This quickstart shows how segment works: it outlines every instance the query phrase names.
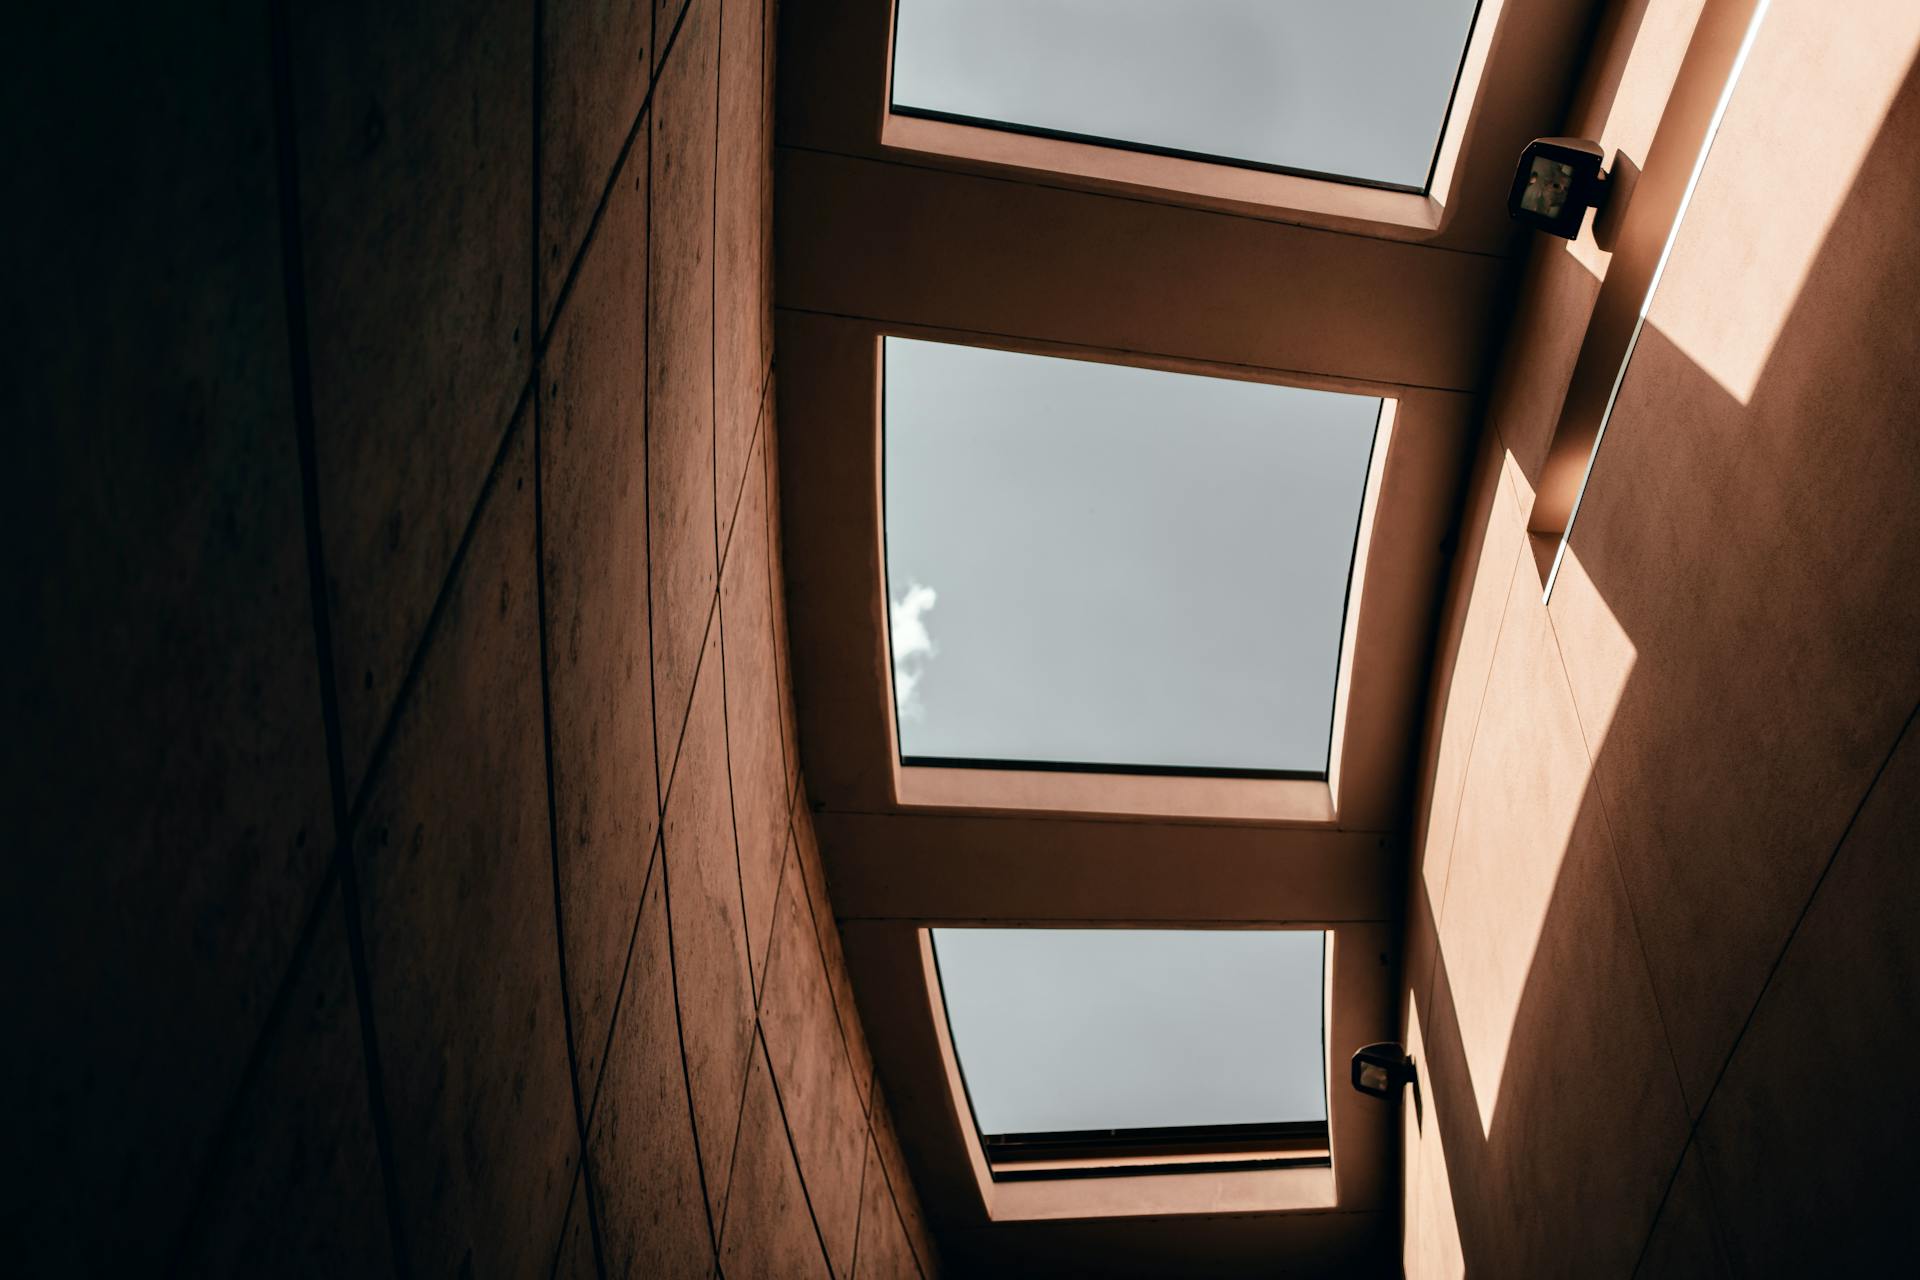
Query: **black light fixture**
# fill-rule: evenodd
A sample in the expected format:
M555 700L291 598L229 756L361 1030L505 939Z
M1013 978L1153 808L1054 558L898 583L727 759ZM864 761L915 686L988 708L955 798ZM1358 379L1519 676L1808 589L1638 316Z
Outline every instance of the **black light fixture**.
M1412 1059L1398 1042L1380 1042L1364 1046L1354 1053L1351 1063L1351 1081L1353 1088L1362 1093L1383 1098L1392 1098L1401 1086L1413 1082L1415 1075Z
M1547 233L1571 240L1579 237L1586 210L1602 206L1608 193L1608 175L1602 167L1604 152L1598 143L1582 138L1544 138L1531 141L1522 153L1509 195L1508 208L1512 218Z

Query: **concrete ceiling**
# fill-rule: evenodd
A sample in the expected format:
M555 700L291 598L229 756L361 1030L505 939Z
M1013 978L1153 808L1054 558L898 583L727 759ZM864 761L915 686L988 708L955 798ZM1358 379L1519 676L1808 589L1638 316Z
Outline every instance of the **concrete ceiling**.
M1358 1042L1392 1037L1408 799L1425 707L1435 613L1483 391L1503 340L1518 252L1503 206L1512 164L1528 138L1558 133L1598 6L1557 0L1485 0L1450 132L1432 198L1382 194L1051 143L891 127L886 110L891 2L850 0L831 7L786 5L777 60L775 268L781 495L800 744L809 797L867 1031L927 1208L956 1260L1007 1266L1070 1256L1094 1268L1364 1261L1397 1231L1392 1112L1333 1081L1334 1174L1325 1195L1290 1208L1256 1184L1195 1190L1218 1175L1103 1179L1102 1198L1018 1204L981 1177L973 1134L958 1112L918 937L928 922L1333 926L1337 943L1328 1052L1337 1069ZM893 740L879 520L878 336L887 332L1366 392L1398 403L1362 560L1360 611L1349 633L1343 734L1323 809L1189 779L1081 791L1059 774L942 790L940 779L904 779Z

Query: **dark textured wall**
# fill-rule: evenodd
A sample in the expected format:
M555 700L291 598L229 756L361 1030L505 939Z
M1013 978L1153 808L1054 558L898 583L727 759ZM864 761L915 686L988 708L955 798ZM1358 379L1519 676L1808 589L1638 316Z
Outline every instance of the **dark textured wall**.
M7 511L7 886L0 898L12 1132L0 1230L11 1273L708 1275L910 1275L937 1270L855 1014L797 773L778 558L769 299L771 0L447 3L292 4L29 20L0 96L21 193L9 270L17 323L5 360L7 438L25 454Z

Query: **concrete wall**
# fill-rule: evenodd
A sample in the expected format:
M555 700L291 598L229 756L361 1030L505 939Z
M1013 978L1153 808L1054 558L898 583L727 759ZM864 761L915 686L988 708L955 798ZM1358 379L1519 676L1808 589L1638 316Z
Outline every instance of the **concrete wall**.
M1912 929L1920 843L1920 592L1911 569L1920 543L1920 328L1920 183L1898 157L1920 145L1920 12L1903 0L1774 0L1725 119L1631 365L1549 605L1541 597L1555 542L1525 533L1531 499L1605 260L1590 243L1538 242L1492 401L1438 660L1409 907L1405 1028L1421 1081L1405 1108L1404 1258L1409 1275L1820 1274L1886 1268L1917 1244L1911 1141L1920 1119L1903 1067L1919 1049L1920 939ZM1700 3L1654 0L1616 6L1575 133L1601 131L1640 162Z
M8 508L7 887L0 897L12 1133L0 1230L15 1275L175 1269L194 1274L710 1275L912 1275L937 1269L854 1010L797 772L776 530L769 310L771 0L489 3L234 6L24 20L0 103L23 200L9 268L22 322L4 359L9 442L24 452Z

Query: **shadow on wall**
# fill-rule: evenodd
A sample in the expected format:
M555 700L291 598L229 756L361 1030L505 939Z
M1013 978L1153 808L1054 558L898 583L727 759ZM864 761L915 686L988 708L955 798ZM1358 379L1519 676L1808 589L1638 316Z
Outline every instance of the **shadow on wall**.
M1868 158L1847 187L1747 396L1695 362L1652 316L1643 335L1551 606L1542 607L1538 562L1522 530L1534 475L1497 437L1483 452L1441 668L1429 760L1435 786L1409 909L1407 1036L1425 1091L1406 1105L1405 1264L1410 1275L1832 1273L1914 1249L1917 1180L1908 1150L1920 1109L1899 1079L1862 1086L1869 1063L1906 1063L1919 1051L1920 942L1907 923L1920 891L1920 732L1920 592L1910 567L1920 544L1920 437L1910 428L1920 393L1920 181ZM1920 69L1908 65L1867 156L1910 156L1920 145ZM1674 264L1707 238L1743 235L1697 203ZM1782 204L1820 198L1779 184Z

